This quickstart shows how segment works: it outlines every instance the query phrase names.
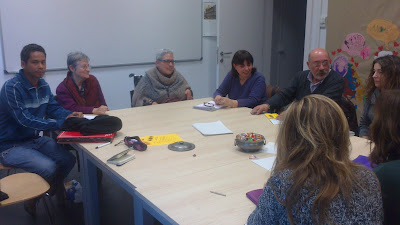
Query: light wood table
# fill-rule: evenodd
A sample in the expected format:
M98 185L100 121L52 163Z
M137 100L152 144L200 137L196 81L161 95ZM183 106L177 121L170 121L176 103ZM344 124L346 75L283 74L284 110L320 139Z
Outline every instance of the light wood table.
M241 151L233 144L236 134L244 132L253 132L263 134L267 142L275 142L278 125L274 125L263 115L254 116L250 114L251 109L247 108L223 109L212 112L194 109L193 106L211 100L207 98L180 102L112 111L108 114L121 118L123 122L123 128L118 132L113 144L96 150L97 144L86 144L76 145L81 151L84 166L85 216L86 224L98 224L98 209L97 190L97 183L94 175L97 167L106 172L130 193L134 196L135 206L135 224L146 224L146 215L150 214L165 224L244 224L255 206L246 196L246 192L262 187L270 175L268 171L250 161L248 156L252 154L262 158L274 155L265 153L248 153ZM141 152L135 151L136 159L120 167L104 163L109 158L127 148L123 145L113 146L126 136L140 136L170 134L175 132L185 141L190 142L196 145L195 150L184 152L169 151L166 145L148 147L147 151ZM193 127L192 123L214 122L219 120L234 133L232 134L209 136L204 136ZM354 137L351 142L356 143L352 155L352 159L360 154L367 155L369 150L366 140ZM210 193L210 191L220 192L227 196L222 196Z

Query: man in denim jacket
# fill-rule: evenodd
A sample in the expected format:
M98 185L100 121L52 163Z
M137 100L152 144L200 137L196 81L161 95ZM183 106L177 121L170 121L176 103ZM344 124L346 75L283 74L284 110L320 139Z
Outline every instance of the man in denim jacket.
M21 65L22 69L17 73L15 77L5 82L1 90L0 97L0 161L3 165L22 169L40 175L50 183L52 194L57 190L62 190L63 184L63 180L71 170L75 163L75 157L52 139L48 137L39 137L39 131L54 130L59 129L66 118L73 117L82 117L84 114L69 111L64 109L56 102L48 84L43 78L46 70L46 55L45 50L41 46L34 44L29 44L22 49L21 54ZM34 215L35 213L37 199L25 203L25 208L29 214Z

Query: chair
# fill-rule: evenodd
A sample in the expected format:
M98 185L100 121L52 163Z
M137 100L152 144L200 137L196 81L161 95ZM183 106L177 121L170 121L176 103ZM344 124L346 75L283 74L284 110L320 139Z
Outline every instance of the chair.
M268 85L267 83L266 87L267 99L269 99L276 94L280 92L280 88L272 85Z
M130 73L132 74L129 74L129 78L133 77L134 87L136 87L140 80L143 76L144 75L135 75L134 73ZM131 90L130 93L130 97L132 103L132 99L134 92L134 90Z
M18 174L13 174L0 179L0 183L1 191L5 192L10 198L4 200L0 202L0 207L4 207L10 205L33 199L33 198L40 197L39 200L43 200L44 205L49 217L51 224L54 224L54 219L50 212L47 202L44 196L48 196L47 192L50 188L50 186L43 178L36 174L32 173L16 173ZM48 200L53 208L54 209L50 196Z
M11 170L15 170L16 172L16 168L12 167L10 167L4 166L1 162L0 164L0 170L7 170L7 176L9 176L11 171Z
M281 89L278 87L272 85L268 85L267 83L266 88L267 99L269 99L276 94L280 92ZM284 108L279 108L281 109L270 110L270 112L275 113L279 113L284 110L282 109Z
M356 111L355 106L347 97L343 96L342 95L340 104L339 104L343 111L347 119L349 126L350 130L354 132L355 134L355 136L359 136L358 128L358 124Z

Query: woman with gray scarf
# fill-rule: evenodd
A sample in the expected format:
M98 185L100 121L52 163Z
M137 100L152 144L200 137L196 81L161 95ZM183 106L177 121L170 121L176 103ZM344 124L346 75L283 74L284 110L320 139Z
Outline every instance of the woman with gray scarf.
M187 100L193 100L193 94L191 88L185 79L174 67L174 62L173 51L164 48L156 57L156 67L153 68L147 71L145 75L140 81L134 91L134 94L132 98L132 107L150 105Z

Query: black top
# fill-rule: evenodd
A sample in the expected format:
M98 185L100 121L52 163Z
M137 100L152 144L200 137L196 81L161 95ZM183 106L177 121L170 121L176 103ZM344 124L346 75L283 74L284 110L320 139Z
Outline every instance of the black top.
M384 212L384 224L396 224L396 225L400 224L400 181L399 177L400 171L400 156L397 160L393 160L388 162L379 164L374 170L378 178L381 185L382 196Z
M321 94L326 96L337 102L339 104L341 100L341 97L344 91L345 81L343 77L335 71L331 70L328 75L323 81L315 90L312 94L310 88L310 82L307 77L311 70L309 70L299 72L294 76L290 82L289 86L273 96L267 102L270 106L270 110L278 109L287 105L294 100L298 100L308 95L313 94Z

